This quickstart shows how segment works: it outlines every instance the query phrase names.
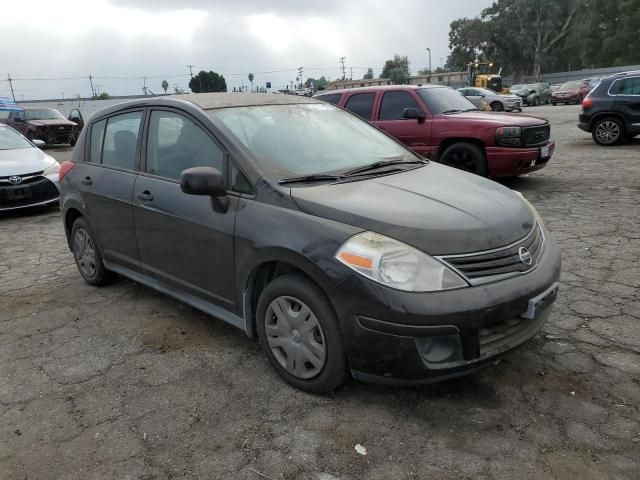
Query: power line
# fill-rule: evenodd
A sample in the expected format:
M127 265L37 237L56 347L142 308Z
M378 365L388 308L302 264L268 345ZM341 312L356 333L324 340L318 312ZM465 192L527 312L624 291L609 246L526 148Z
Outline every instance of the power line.
M12 95L13 100L15 103L15 95L13 87L12 80L10 74L8 74L8 80L10 87Z

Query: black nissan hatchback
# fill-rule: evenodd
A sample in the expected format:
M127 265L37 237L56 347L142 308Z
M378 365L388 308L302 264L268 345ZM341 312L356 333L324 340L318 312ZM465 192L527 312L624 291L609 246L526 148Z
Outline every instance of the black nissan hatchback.
M419 383L454 377L482 366L533 337L548 318L558 287L561 254L533 207L522 196L492 181L425 160L359 117L317 99L267 94L197 94L132 101L100 111L90 120L77 141L72 162L65 163L60 170L62 215L69 244L82 277L93 286L105 283L114 271L239 327L250 336L259 338L270 363L289 384L312 393L335 389L350 376L371 382Z

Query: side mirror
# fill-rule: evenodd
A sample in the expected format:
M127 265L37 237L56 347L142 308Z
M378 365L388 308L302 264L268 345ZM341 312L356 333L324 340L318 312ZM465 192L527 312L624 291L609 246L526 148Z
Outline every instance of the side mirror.
M407 119L411 119L424 120L426 117L425 113L419 109L415 108L405 108L403 111L403 118Z
M41 148L46 146L46 142L40 139L33 139L32 142L36 147Z
M220 171L211 167L194 167L185 170L181 173L180 180L180 185L182 192L192 195L205 195L213 197L222 197L226 195L227 191L227 187L225 179Z

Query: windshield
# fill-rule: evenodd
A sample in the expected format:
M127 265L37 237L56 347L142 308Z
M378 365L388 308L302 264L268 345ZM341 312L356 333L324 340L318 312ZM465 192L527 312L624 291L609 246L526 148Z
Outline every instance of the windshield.
M561 88L564 89L576 89L580 88L581 84L581 82L577 81L571 81L563 84Z
M476 109L475 105L459 92L449 87L438 87L432 88L417 89L417 93L425 103L432 115L438 115L447 112L458 112Z
M221 120L233 136L238 140L260 161L260 166L279 179L291 177L343 172L355 168L372 164L376 162L417 158L414 154L364 121L344 111L326 103L238 107L209 110L208 114Z
M0 126L0 150L7 150L18 149L33 148L33 145L29 142L21 135L12 129L6 127Z
M58 111L54 109L38 109L36 110L25 110L26 118L28 120L50 120L65 119L65 117Z

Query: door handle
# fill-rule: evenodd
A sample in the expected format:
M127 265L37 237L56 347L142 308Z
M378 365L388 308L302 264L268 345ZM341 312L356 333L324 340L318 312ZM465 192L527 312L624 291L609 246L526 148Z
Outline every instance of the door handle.
M85 178L81 179L81 183L85 185L92 185L92 180L90 176L86 176Z
M141 200L145 202L148 202L153 200L153 195L147 190L143 191L145 192L141 192L137 193L137 197Z

